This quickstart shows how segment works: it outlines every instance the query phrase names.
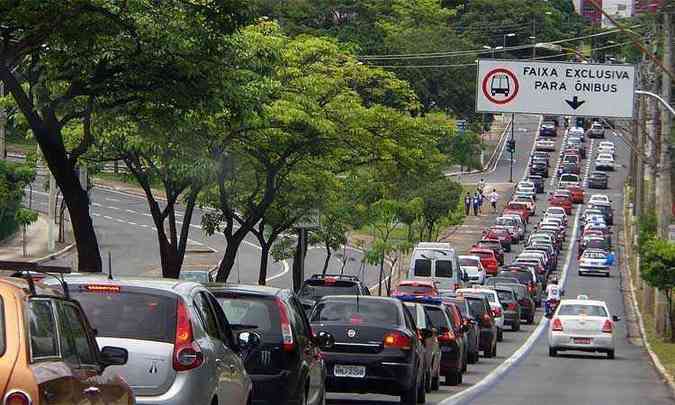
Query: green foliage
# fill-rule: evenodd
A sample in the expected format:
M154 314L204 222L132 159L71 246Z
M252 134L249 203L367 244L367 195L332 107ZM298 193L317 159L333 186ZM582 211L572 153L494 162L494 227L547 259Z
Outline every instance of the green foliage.
M21 226L27 226L37 221L38 219L38 213L32 210L24 208L21 208L16 211L15 217L17 224Z
M655 212L645 212L639 219L639 225L638 246L640 250L641 254L647 243L656 237L657 229L657 218Z
M13 233L26 217L21 206L24 193L24 187L32 182L35 176L35 170L28 165L17 164L2 160L0 160L0 241Z
M675 288L675 244L670 241L656 238L649 240L645 245L641 257L641 277L651 286L665 291L669 291Z

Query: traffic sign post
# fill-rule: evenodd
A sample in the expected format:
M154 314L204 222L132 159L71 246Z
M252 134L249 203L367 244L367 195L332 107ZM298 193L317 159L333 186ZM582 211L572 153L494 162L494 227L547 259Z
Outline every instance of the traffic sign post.
M636 70L634 65L618 65L552 62L539 62L523 60L492 60L480 59L478 66L478 75L476 95L476 112L544 114L632 119L634 115L634 106Z

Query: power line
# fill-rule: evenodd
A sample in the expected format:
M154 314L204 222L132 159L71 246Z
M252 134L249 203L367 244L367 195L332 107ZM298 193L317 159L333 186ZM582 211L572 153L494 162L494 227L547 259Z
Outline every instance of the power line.
M420 59L443 58L453 56L484 54L488 54L492 53L492 50L482 49L475 49L473 50L452 51L431 53L401 54L383 55L365 55L357 56L358 59L365 60L377 60L400 59ZM582 36L546 42L552 44L557 44L604 36L613 34L620 31L619 29L613 29L604 32ZM525 49L530 49L537 44L527 44L500 49L501 52ZM635 25L629 28L633 29L641 27L641 25Z

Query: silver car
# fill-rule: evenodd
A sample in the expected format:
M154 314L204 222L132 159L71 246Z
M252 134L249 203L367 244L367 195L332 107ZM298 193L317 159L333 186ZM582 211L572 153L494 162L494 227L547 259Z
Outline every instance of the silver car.
M110 367L104 372L120 374L130 385L136 397L137 404L158 404L167 405L196 404L217 405L250 403L252 384L239 354L240 346L255 345L256 335L251 333L241 334L246 341L240 341L225 322L222 309L213 295L198 283L179 280L137 279L120 279L110 280L98 276L75 276L66 278L71 296L80 302L97 333L97 340L100 346L122 347L129 352L127 365Z
M614 322L621 320L616 315L612 317L604 301L590 300L583 296L579 296L576 300L562 300L555 313L549 325L549 356L556 357L559 351L571 350L587 352L595 352L606 353L609 359L613 359L615 355L615 349Z

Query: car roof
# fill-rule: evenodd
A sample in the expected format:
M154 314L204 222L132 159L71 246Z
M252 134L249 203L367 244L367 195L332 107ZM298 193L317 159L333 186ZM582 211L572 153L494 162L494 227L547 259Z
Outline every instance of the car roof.
M115 277L111 280L103 273L90 274L92 275L73 274L65 275L65 280L69 285L76 284L91 284L124 286L151 289L184 294L197 287L203 284L185 280L173 279L164 279L148 277ZM51 285L53 284L51 280L46 279L43 281Z
M284 293L288 293L288 290L275 287L243 284L227 283L208 283L204 285L211 291L216 292L237 292L269 296L275 296L284 295Z
M404 286L425 286L435 288L435 285L433 281L425 280L420 280L415 279L411 280L403 280L399 282L399 286L403 285Z
M22 294L25 296L31 295L31 293L28 281L22 278L12 277L0 277L0 282L3 287L11 289L16 293ZM34 282L35 292L38 295L45 296L64 297L58 290L51 288L40 282Z
M560 305L568 304L575 305L585 305L583 304L592 305L597 305L607 307L606 303L604 301L596 300L591 300L567 299L563 299L560 303Z
M480 260L480 258L479 256L471 255L462 255L458 256L458 259L467 259Z

